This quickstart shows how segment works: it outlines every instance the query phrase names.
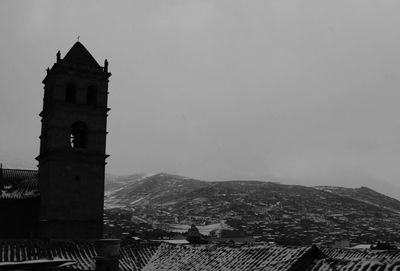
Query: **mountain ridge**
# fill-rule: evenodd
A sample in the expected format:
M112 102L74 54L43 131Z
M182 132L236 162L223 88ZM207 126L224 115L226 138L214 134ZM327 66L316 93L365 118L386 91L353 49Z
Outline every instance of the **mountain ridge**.
M162 172L155 174L144 174L146 173L133 174L117 177L113 180L108 180L108 187L106 187L106 191L111 194L116 193L115 189L111 183L116 182L120 185L117 185L118 189L122 187L125 189L134 189L139 182L150 181L154 182L153 178L156 178L158 182L163 181L163 180L168 182L161 185L181 185L180 181L188 181L193 184L197 182L197 186L204 187L228 184L247 185L253 184L262 185L280 185L288 187L293 187L304 188L302 187L312 188L332 193L340 196L344 196L364 201L366 203L377 205L384 205L382 204L378 204L372 200L363 199L360 195L362 191L364 195L368 193L371 196L376 197L380 197L390 202L396 206L392 209L400 210L400 201L396 199L378 192L368 187L364 186L356 188L350 188L338 186L310 186L291 184L286 184L274 181L254 180L237 180L217 181L201 180L183 176L182 175L172 174ZM157 191L164 190L164 187L159 187ZM185 183L186 186L189 183Z
M312 187L251 180L215 181L203 181L182 176L161 173L125 182L124 186L108 193L105 199L106 209L111 210L116 208L125 209L127 213L141 221L145 221L154 228L174 230L175 225L211 225L226 221L228 225L235 229L251 235L261 236L267 241L291 242L304 244L333 242L339 238L362 242L372 242L374 238L383 239L389 238L400 241L400 235L396 233L400 222L400 201L386 196L366 187L354 188L348 188L329 186ZM296 236L299 240L286 241L291 236Z

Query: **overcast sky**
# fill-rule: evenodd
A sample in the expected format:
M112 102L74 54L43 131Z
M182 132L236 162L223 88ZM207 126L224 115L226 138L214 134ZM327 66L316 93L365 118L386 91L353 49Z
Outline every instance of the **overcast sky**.
M36 168L35 157L39 151L40 118L45 70L55 62L58 49L63 57L80 35L80 40L102 66L106 57L110 64L109 104L111 108L108 126L107 151L110 155L106 171L118 175L141 172L168 172L208 180L249 179L272 179L286 183L358 186L366 184L386 193L400 182L400 1L396 0L325 0L199 1L186 0L168 1L10 1L0 1L0 159L6 166Z

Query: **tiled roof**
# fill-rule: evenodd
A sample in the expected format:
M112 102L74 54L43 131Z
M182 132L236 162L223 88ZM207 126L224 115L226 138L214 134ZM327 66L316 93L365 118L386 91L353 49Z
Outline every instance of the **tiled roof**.
M0 168L0 199L21 199L39 197L38 179L36 170L7 169Z
M215 270L243 271L248 270L264 270L273 271L296 270L296 264L311 248L304 247L296 248L292 248L263 245L259 245L232 247L217 245L202 245L198 246L188 245L173 245L163 243L142 271L157 271L204 270L208 271Z
M120 261L119 259L120 270L129 271L127 270L134 271L138 271L143 269L145 265L149 262L158 249L159 245L157 244L123 244L120 250Z
M11 183L16 181L20 181L26 179L30 179L36 177L38 172L37 170L16 169L12 169L0 168L0 179L7 183Z
M391 271L400 270L400 253L385 251L363 251L357 250L308 247L300 247L294 248L266 245L247 245L235 246L213 245L174 245L165 243L161 244L145 244L124 242L121 244L119 265L121 271L227 271L286 271L375 271ZM96 252L92 242L76 241L51 241L29 240L0 240L0 262L12 262L29 261L43 259L59 259L70 260L77 263L67 267L70 270L95 270L95 262Z
M338 260L327 258L328 259L323 259L316 262L310 270L311 271L389 271L400 270L400 261L394 261L383 259L369 259L347 260Z
M0 262L16 262L43 259L61 259L72 260L76 262L76 264L70 266L69 269L78 270L95 270L95 263L96 251L92 242L76 241L51 241L49 242L37 240L0 240ZM120 251L120 271L136 271L141 270L147 263L158 248L158 244L149 244L145 245L137 244L125 244Z
M50 268L57 268L66 267L71 265L75 263L75 262L70 260L56 259L50 260L46 259L42 259L40 260L35 260L19 262L0 262L0 270L27 270L25 269L32 270L53 270Z
M327 258L322 259L315 262L310 271L370 271L379 271L400 270L400 253L396 251L362 250L350 249L322 248L321 250Z
M350 249L328 248L320 248L321 252L329 258L346 260L350 260L378 258L394 260L400 260L400 251L377 250L373 250L367 249L368 250Z
M12 240L8 241L0 241L0 262L13 262L34 260L43 259L49 259L58 258L72 260L76 262L76 264L72 266L72 269L83 270L94 270L95 264L94 260L95 252L93 244L85 242L62 241L54 242L46 242L37 240L33 241L19 240Z
M257 245L259 246L249 246L231 247L216 245L206 245L196 246L161 244L123 244L120 253L120 270L127 271L152 270L150 271L167 270L254 270L282 271L291 269L298 262L299 258L303 257L310 248L291 248ZM96 254L93 243L87 242L65 241L54 241L48 242L33 240L34 241L20 240L11 240L9 241L0 241L0 262L11 262L44 259L44 258L51 259L55 258L60 259L72 260L77 263L70 268L78 270L95 270L95 259Z

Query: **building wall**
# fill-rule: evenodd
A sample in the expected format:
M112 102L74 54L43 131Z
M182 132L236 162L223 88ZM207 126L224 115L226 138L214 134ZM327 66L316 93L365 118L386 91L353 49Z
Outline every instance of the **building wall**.
M31 199L0 199L0 238L28 238L36 236L37 230L37 222L39 210L39 198L33 198Z

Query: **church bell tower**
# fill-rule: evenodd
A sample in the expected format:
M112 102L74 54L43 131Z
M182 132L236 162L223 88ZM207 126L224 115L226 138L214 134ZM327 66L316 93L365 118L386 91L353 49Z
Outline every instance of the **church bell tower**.
M101 238L103 222L105 161L106 157L106 135L107 111L108 82L111 75L108 71L108 63L105 59L104 68L100 66L89 52L80 42L76 42L63 59L58 51L57 60L51 69L47 69L47 75L43 81L44 89L43 109L40 115L42 124L40 139L40 153L38 157L40 198L39 235L46 238L56 238L90 239Z

